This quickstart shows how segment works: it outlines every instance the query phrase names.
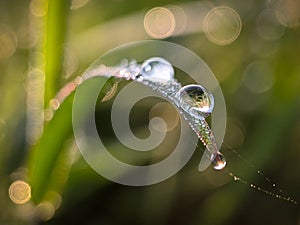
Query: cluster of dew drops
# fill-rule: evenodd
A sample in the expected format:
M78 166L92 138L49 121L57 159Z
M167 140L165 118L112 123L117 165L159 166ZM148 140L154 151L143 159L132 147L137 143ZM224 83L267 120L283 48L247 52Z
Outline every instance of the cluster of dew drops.
M198 84L191 84L181 87L181 84L177 82L174 76L174 70L171 64L165 59L158 57L154 57L147 60L141 65L134 63L128 66L116 67L108 67L102 65L95 69L89 70L81 76L78 76L75 80L68 83L59 91L55 98L50 101L50 111L56 111L64 100L80 85L86 80L92 77L97 77L101 76L123 78L127 80L132 80L143 83L148 86L146 81L155 82L161 84L168 84L172 86L179 87L170 99L173 101L174 105L192 117L201 121L205 121L205 118L209 116L212 112L214 107L214 96L205 88ZM203 130L199 130L191 127L202 141L206 148L212 147L211 145L207 145L204 136L209 139L208 141L212 143L213 148L209 150L212 155L210 159L215 170L221 170L225 168L226 164L226 160L223 154L219 152L213 136L207 136L207 132L212 134L210 129L207 125L207 128ZM271 196L288 201L295 204L299 204L290 197L286 197L272 192L250 183L250 184L245 180L240 178L231 172L227 171L231 177L233 177L234 181L239 181L251 187L252 188L265 193ZM271 183L269 178L265 177L266 180ZM272 187L276 187L275 183L272 183ZM170 97L168 92L165 96ZM258 173L262 176L261 172ZM278 190L282 193L281 189Z

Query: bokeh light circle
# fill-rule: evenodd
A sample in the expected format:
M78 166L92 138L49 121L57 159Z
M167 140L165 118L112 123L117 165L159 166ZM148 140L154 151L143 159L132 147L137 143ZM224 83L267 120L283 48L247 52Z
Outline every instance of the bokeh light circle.
M0 61L3 60L10 58L15 52L17 47L17 40L15 35L11 28L8 25L4 24L0 24Z
M261 12L257 19L256 30L260 37L261 37L265 40L276 40L280 38L281 38L285 31L285 27L277 20L276 13L278 13L274 10L269 9L262 12Z
M240 33L242 28L242 24L241 19L238 13L233 9L229 7L225 6L219 6L221 7L216 7L210 10L207 14L204 19L203 26L204 32L208 39L212 42L219 45L226 45L230 44L235 41L238 37Z
M270 89L272 88L274 81L274 77L273 72L269 64L263 61L255 61L247 66L245 70L243 75L244 75L243 81L246 87L252 92L258 94L266 92Z
M148 35L153 38L158 39L162 39L166 38L170 36L174 33L175 27L175 18L171 11L169 9L162 7L155 7L147 12L144 18L144 28Z
M17 180L12 183L9 188L9 196L12 201L17 204L23 204L29 201L31 197L31 188L29 184L24 181L20 180Z

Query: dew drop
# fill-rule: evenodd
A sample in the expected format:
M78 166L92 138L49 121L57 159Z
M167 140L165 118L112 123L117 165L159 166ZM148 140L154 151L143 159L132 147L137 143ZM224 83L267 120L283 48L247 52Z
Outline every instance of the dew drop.
M219 152L218 152L215 158L212 163L213 163L213 165L214 169L218 170L222 170L226 165L226 160L223 154ZM238 178L234 176L234 180L238 179Z
M153 57L145 61L142 65L141 70L141 74L143 77L145 79L157 82L167 82L174 79L174 70L172 66L169 62L162 58L157 57Z
M138 82L142 82L143 80L143 76L139 74L135 77L135 80Z
M207 117L212 111L214 107L214 99L212 94L208 92L205 88L200 85L199 85L191 84L193 85L188 85L181 88L178 93L177 96L181 108L192 116L196 118L202 119Z

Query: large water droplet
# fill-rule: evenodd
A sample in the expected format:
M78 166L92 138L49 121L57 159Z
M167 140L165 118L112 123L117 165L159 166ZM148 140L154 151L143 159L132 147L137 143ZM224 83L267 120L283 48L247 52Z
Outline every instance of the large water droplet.
M215 158L212 163L213 163L213 165L214 169L218 170L222 170L226 165L226 161L225 157L222 153L218 152Z
M193 85L188 85L181 88L178 93L177 96L181 108L192 116L196 117L197 118L204 118L208 116L212 111L214 107L214 100L213 95L208 92L205 88L200 85L191 84Z
M173 79L174 77L174 70L171 64L166 60L162 58L156 57L154 57L147 60L142 64L141 73L144 79L160 82L167 82Z

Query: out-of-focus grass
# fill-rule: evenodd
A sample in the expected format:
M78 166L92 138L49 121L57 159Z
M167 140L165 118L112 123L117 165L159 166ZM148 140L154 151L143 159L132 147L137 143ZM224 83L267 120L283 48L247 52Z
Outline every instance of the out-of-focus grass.
M57 111L53 119L46 125L44 133L36 145L31 149L29 167L29 178L32 189L32 200L39 203L43 198L47 191L52 190L61 189L59 179L65 181L66 178L63 170L67 169L70 160L67 153L63 151L68 149L63 147L72 134L72 99L73 95L71 95L60 107Z
M63 151L65 142L70 138L72 129L71 120L71 114L72 102L69 98L73 98L70 96L58 109L54 117L49 123L44 125L44 131L41 137L29 152L29 179L32 190L32 200L36 202L41 202L49 190L60 188L59 180L64 179L59 176L65 176L62 171L66 166L69 160L66 154L58 160ZM39 93L33 89L28 91L33 91L34 95L44 95L45 108L61 87L64 52L64 45L66 37L66 31L70 5L71 1L42 1L38 3L37 1L31 1L31 10L39 7L47 12L42 16L35 16L34 14L32 19L34 28L40 29L40 37L38 47L32 50L31 54L34 54L34 51L39 51L39 56L44 59L37 67L41 72L40 76L44 76L44 93ZM38 27L43 25L46 27Z
M64 49L64 45L66 41L67 28L68 26L71 0L67 0L65 1L48 1L48 7L48 11L46 16L45 39L44 51L45 63L45 102L48 103L58 91L62 84L62 76L61 76L63 69L63 61L65 54Z
M52 119L44 124L41 136L35 143L28 143L25 136L32 131L28 127L28 92L33 91L37 97L43 96L45 108L63 84L83 72L93 59L119 44L149 38L143 28L143 17L147 11L154 6L168 4L180 4L188 9L189 1L176 2L168 1L159 3L143 1L119 1L107 2L91 0L87 1L13 1L0 1L0 96L1 100L0 125L0 224L33 224L47 219L49 224L213 224L299 224L299 210L297 205L271 197L240 183L234 183L225 171L217 172L210 169L199 174L196 168L202 153L200 148L185 168L177 175L162 183L147 187L127 187L109 182L94 172L79 154L73 139L71 119L72 95L59 108ZM284 27L284 33L275 40L264 40L257 32L260 15L263 9L271 8L281 1L268 2L247 1L244 5L238 2L226 1L221 3L234 8L241 16L243 27L239 38L233 43L227 46L222 46L211 43L202 32L192 32L166 39L187 47L201 56L214 72L221 85L226 101L230 127L236 129L228 129L225 142L233 146L255 165L254 169L230 151L225 144L223 151L228 160L228 169L248 181L276 191L263 177L256 173L258 168L268 177L275 182L289 195L296 200L300 199L299 166L297 161L299 157L300 111L299 93L300 77L299 56L300 48L298 43L300 36L299 27ZM266 63L271 67L273 81L272 86L268 91L260 93L251 91L245 80L247 65L257 61ZM31 185L32 201L21 205L16 205L9 199L8 188L15 180L24 180ZM45 93L29 89L27 72L35 66L44 78ZM100 104L98 118L102 127L109 127L109 122L99 117L109 113L109 104ZM113 147L116 152L123 150L107 129L108 145ZM191 25L199 21L188 20ZM209 5L220 5L216 1ZM48 9L44 13L38 9ZM145 123L139 125L144 129Z

